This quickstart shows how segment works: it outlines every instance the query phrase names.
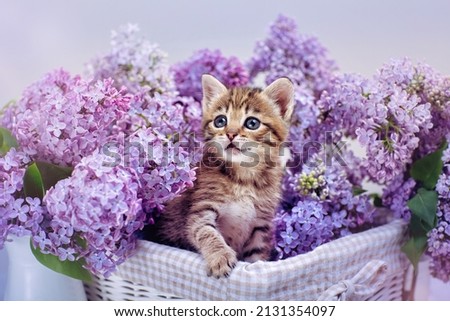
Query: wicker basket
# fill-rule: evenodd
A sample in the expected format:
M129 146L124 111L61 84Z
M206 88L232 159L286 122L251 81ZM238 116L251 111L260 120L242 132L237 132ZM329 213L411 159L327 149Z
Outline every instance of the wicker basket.
M206 276L204 262L199 254L145 241L140 241L138 252L120 267L119 271L108 279L98 278L84 286L89 300L277 300L403 300L407 271L410 265L400 248L404 238L405 223L398 221L394 221L388 224L360 233L344 237L320 246L311 252L281 261L248 263L240 261L229 278L217 280Z

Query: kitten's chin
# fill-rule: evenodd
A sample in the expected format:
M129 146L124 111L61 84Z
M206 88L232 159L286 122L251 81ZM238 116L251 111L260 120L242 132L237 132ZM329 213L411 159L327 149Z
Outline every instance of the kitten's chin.
M224 160L228 163L238 164L243 162L247 161L247 157L244 155L242 153L239 149L235 148L231 148L226 150L225 151L223 157Z

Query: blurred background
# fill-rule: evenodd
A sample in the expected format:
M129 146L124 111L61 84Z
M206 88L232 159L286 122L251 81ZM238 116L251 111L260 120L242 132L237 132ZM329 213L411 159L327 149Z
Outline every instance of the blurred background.
M235 55L244 61L250 57L256 40L261 39L266 35L269 24L281 13L296 19L300 32L315 35L329 49L330 57L336 60L342 72L355 72L369 76L391 58L406 56L429 64L444 74L450 74L448 59L450 55L450 0L423 1L417 0L372 0L368 1L346 0L335 1L329 0L303 1L295 0L273 1L260 0L196 1L175 0L169 1L141 0L122 1L114 0L82 0L67 2L52 0L28 1L20 0L12 1L0 0L0 105L19 98L24 88L52 69L63 67L72 73L82 73L86 62L109 49L110 30L129 22L138 24L143 35L166 51L170 63L188 58L194 50L203 48L220 49L227 55ZM422 272L419 284L420 299L441 299L450 300L450 286L429 278L426 272ZM3 296L4 283L7 276L7 258L4 251L0 251L0 300Z

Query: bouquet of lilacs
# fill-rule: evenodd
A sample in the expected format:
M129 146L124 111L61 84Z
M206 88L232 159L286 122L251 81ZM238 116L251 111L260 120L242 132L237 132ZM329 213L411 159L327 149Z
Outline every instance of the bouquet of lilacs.
M0 215L0 248L9 235L31 235L33 251L39 260L59 271L78 271L71 276L86 276L86 271L107 275L135 251L137 233L160 213L166 203L194 184L195 172L201 153L201 74L210 73L228 86L255 85L260 78L268 83L281 76L288 76L295 85L296 105L290 129L290 158L283 181L283 198L276 215L276 248L281 259L307 252L329 241L368 229L395 217L410 223L410 237L403 249L415 265L424 251L430 256L432 274L447 282L450 274L450 208L449 200L450 150L446 143L450 137L450 80L423 63L414 63L406 58L388 62L372 77L339 73L336 64L316 37L299 34L294 20L280 15L271 26L267 38L256 43L253 55L245 65L236 57L226 57L219 50L201 49L186 60L169 66L165 55L159 48L139 36L137 26L129 25L112 34L112 50L88 63L86 77L72 76L64 70L54 71L26 89L21 99L6 106L0 114ZM365 187L369 182L381 185L381 194L369 192ZM352 151L354 145L359 145L360 152Z
M31 237L32 249L38 260L53 269L76 278L89 279L89 273L108 275L135 252L137 233L147 224L152 224L155 213L163 208L165 203L192 186L195 179L194 167L186 149L181 146L179 137L197 131L200 105L190 97L182 97L174 89L165 54L156 46L139 37L136 27L126 26L113 34L111 52L94 60L89 66L88 77L74 76L61 69L49 73L26 89L21 99L6 106L0 116L0 249L10 235Z
M377 208L389 209L389 215L409 222L409 240L402 248L415 266L424 252L431 257L430 269L433 275L445 281L449 281L450 269L450 237L448 195L450 187L447 142L450 137L450 78L442 75L424 63L414 63L408 58L393 60L386 64L373 76L368 78L353 74L338 74L335 62L329 59L325 48L314 37L298 34L295 21L281 15L271 26L268 37L257 43L254 53L248 64L251 80L263 73L267 83L279 76L288 76L296 86L296 106L290 132L292 157L283 183L284 197L277 215L276 243L280 259L309 251L328 241L375 226L388 219L386 212ZM368 183L381 184L383 194L370 193L362 187ZM347 141L359 146L362 151L357 157L347 145Z

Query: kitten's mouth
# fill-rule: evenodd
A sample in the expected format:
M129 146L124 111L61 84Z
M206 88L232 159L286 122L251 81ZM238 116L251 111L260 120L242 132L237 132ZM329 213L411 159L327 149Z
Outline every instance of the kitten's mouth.
M234 154L240 153L241 151L235 144L231 143L226 147L227 152L229 150Z

